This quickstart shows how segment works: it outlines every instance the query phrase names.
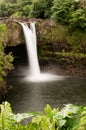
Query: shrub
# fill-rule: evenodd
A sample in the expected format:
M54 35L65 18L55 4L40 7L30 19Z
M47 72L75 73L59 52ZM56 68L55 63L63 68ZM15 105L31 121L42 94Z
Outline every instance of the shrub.
M36 112L30 113L30 112L18 114L14 114L12 111L10 104L7 102L5 102L0 105L0 129L3 130L34 130L85 130L86 128L86 107L80 106L76 106L72 104L69 104L65 105L65 107L60 110L57 108L52 109L52 107L51 106L47 104L45 108L44 107L44 112ZM21 121L28 118L32 118L32 121L31 121L24 125L22 125Z
M69 24L70 14L70 13L74 11L75 7L75 1L73 0L54 0L52 10L53 13L52 17L54 17L56 21L58 21L63 24Z
M46 0L48 1L44 0L23 0L25 1L21 0L16 0L14 1L6 1L0 2L0 15L1 17L10 16L16 13L16 12L20 12L21 14L21 16L31 17L40 18L45 18L43 19L48 18L50 18L51 14L52 0Z
M45 1L47 0L34 0L36 1L32 0L33 1L28 4L24 6L22 11L23 15L31 17L40 18L45 19L46 18L50 18L51 15L51 11L52 1L50 0Z
M73 29L78 28L79 30L86 31L86 19L85 14L83 9L77 9L76 11L72 12L69 20L69 27Z
M24 6L22 10L22 14L23 16L27 16L31 17L32 13L32 5L27 5L25 6Z
M4 47L4 43L3 45L2 42L6 32L6 25L4 24L0 24L0 37L1 35L0 40L0 79L1 79L6 76L6 75L9 69L10 71L13 67L12 63L13 59L12 54L10 53L6 55L4 51L5 45Z
M0 6L0 17L7 17L12 15L17 9L17 4L8 3L4 4L6 3L1 3Z
M78 29L81 30L86 31L86 17L85 13L86 13L84 8L80 8L82 7L78 6L80 4L74 1L76 0L60 0L62 1L58 0L59 1L54 0L54 3L52 9L52 13L53 11L52 17L57 21L64 25L68 25L71 31L72 30Z

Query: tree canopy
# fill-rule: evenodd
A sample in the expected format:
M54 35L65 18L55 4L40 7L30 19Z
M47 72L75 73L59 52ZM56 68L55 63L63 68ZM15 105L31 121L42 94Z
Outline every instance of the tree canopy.
M31 17L37 18L48 19L52 18L58 22L64 25L68 25L70 29L71 28L73 29L77 28L81 30L86 31L86 1L84 0L53 0L1 0L0 3L0 17L24 17L33 18Z

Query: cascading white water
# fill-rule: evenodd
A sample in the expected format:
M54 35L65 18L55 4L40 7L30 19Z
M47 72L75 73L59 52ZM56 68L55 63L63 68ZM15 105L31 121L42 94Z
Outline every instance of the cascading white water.
M28 81L37 82L42 82L47 81L58 80L56 79L60 80L63 79L59 76L48 74L42 74L40 71L40 70L37 54L37 45L36 41L37 41L36 37L36 33L35 24L33 21L31 24L30 22L30 28L28 27L26 23L20 23L22 26L24 33L26 44L28 56L29 68L30 72L25 79Z
M37 52L37 47L36 38L36 34L35 23L30 23L30 28L28 27L26 23L21 23L21 24L23 28L25 38L26 42L27 50L28 58L30 74L32 76L36 76L40 74L40 69L38 61Z

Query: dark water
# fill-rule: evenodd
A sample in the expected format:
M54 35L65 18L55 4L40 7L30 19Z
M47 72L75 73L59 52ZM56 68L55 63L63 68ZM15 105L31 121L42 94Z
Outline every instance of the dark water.
M14 112L18 112L35 111L42 111L46 104L50 104L53 107L62 107L63 105L64 104L71 103L79 105L86 105L86 78L79 78L71 77L67 77L63 80L59 80L51 82L37 83L29 83L31 82L26 83L22 81L22 77L21 77L17 75L10 75L8 78L8 89L9 89L7 98L6 100L10 102L12 106Z

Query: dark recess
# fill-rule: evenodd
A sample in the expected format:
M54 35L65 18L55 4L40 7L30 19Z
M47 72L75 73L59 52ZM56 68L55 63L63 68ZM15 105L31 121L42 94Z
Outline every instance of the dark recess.
M25 44L21 44L23 45L19 45L10 47L6 47L5 49L5 53L8 54L9 52L13 52L12 53L14 57L14 63L13 61L14 66L25 65L29 64L28 63L27 58L27 52Z

